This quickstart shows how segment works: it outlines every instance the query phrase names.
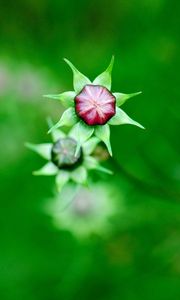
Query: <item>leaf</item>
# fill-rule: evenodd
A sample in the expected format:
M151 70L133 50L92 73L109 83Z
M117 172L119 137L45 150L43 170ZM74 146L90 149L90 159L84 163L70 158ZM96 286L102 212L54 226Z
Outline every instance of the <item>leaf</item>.
M51 143L37 144L26 143L25 146L33 151L37 153L42 157L48 160L52 159L51 158L51 153L52 145Z
M116 105L119 106L123 105L127 100L138 95L142 93L143 92L138 92L129 94L117 93L113 93L114 97L115 95L116 101Z
M36 171L33 172L33 175L37 175L38 176L42 175L45 176L49 176L56 175L58 172L58 168L51 162L49 162L40 169Z
M48 133L52 132L53 130L63 126L73 126L78 120L78 119L76 115L75 110L74 108L67 108L69 109L65 110L60 119L54 126L49 129Z
M62 171L59 171L56 177L56 184L58 192L60 192L65 184L69 181L70 176L69 172L61 170Z
M88 155L90 154L94 151L96 147L99 142L99 139L97 137L93 137L91 138L84 143L83 148L83 152L86 154L84 155Z
M87 77L77 70L73 64L68 60L65 58L64 57L64 61L68 64L71 69L73 73L73 83L75 92L78 93L82 90L85 85L90 84L91 84L91 82Z
M69 134L70 137L74 138L77 142L78 143L77 146L75 156L78 154L80 148L84 143L87 140L91 137L94 131L94 127L86 125L83 121L78 122L80 123L75 124L75 126L74 126Z
M101 166L95 158L90 156L87 156L85 159L84 163L87 169L93 170L97 170L108 174L111 175L114 173L110 170Z
M118 125L129 124L137 126L143 129L145 129L142 125L132 119L121 109L117 107L116 108L116 113L114 117L112 117L108 123L108 124L113 125Z
M97 77L96 78L93 82L94 85L100 85L105 87L109 90L111 90L111 75L114 62L114 56L112 56L110 63L107 69Z
M46 97L51 99L60 100L64 106L68 108L69 107L73 106L74 104L74 99L76 95L76 93L72 91L67 91L69 92L60 93L62 94L49 95L45 95L42 97Z
M72 172L71 175L70 174L72 180L77 183L84 184L86 183L87 179L87 171L84 166L81 166L79 167Z
M100 125L96 126L95 130L95 134L100 140L104 142L107 147L108 150L111 156L112 156L112 151L110 141L110 129L108 124L104 125Z

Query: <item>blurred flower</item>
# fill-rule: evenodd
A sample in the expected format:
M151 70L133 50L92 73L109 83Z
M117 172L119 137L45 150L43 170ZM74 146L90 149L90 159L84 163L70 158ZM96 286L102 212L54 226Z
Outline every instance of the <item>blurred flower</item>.
M98 137L94 137L85 142L78 150L75 156L77 145L76 137L77 135L75 128L70 131L68 135L57 129L53 130L52 135L53 143L36 144L26 143L26 146L37 153L41 156L48 161L40 170L33 172L33 175L56 176L56 183L58 191L61 191L62 187L70 180L74 181L75 183L82 184L86 184L87 182L88 173L87 170L95 169L112 175L112 172L104 167L100 166L99 162L93 157L91 155L99 141Z
M65 92L57 95L45 95L45 97L61 100L60 101L68 108L63 114L60 119L50 130L51 131L62 126L73 126L77 131L77 139L78 143L77 152L79 147L94 134L102 141L106 144L106 145L111 156L112 154L110 139L110 129L109 125L114 125L129 124L144 128L144 127L132 119L119 107L123 104L130 98L140 94L140 92L131 94L113 93L111 91L111 74L115 57L112 57L111 61L107 69L102 73L92 82L88 78L78 71L70 61L64 58L65 62L71 67L73 74L73 79L74 91Z
M45 207L46 212L52 217L53 223L57 228L62 229L68 230L81 237L90 235L91 234L108 234L113 228L112 218L116 214L119 209L117 205L121 202L118 196L118 202L117 199L117 194L118 194L113 185L106 182L106 183L96 183L91 184L90 188L82 187L77 191L75 191L73 186L71 185L66 186L62 193L49 200Z

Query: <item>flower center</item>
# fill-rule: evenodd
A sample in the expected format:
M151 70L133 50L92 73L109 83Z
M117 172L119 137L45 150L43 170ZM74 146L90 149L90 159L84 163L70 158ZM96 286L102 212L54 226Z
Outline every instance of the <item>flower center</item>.
M82 161L82 149L81 147L76 157L75 155L77 144L77 143L74 139L67 137L68 138L64 138L60 139L55 143L54 144L51 151L51 159L54 164L60 169L73 169L79 165Z
M112 93L106 88L102 86L98 85L86 85L83 89L75 98L75 109L77 114L86 124L91 125L103 125L107 123L115 114L115 106L116 100Z

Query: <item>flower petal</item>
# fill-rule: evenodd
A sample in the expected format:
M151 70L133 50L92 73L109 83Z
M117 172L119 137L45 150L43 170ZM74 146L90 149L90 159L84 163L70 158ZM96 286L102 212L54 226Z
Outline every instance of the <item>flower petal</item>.
M108 123L108 124L113 125L118 125L129 124L137 126L143 129L145 129L142 125L132 119L121 109L117 107L116 110L116 115L113 117L111 119Z
M72 180L76 182L76 183L85 184L87 180L87 171L85 167L83 166L81 166L79 167L72 172L71 171L71 175L70 175Z
M114 173L110 170L101 166L95 158L90 156L87 156L85 159L84 163L87 169L93 170L97 170L111 175Z
M52 132L53 130L63 126L73 126L78 120L78 119L75 112L74 108L67 108L69 109L65 110L60 119L54 126L49 129L48 133Z
M26 143L25 146L33 151L37 153L42 157L48 160L52 159L51 158L51 153L52 145L51 143L37 144Z
M60 93L62 94L49 95L45 95L42 97L46 97L52 99L60 100L64 106L68 108L69 107L73 106L74 102L74 99L76 95L76 93L72 91L67 91L69 92Z
M95 127L95 135L106 144L108 150L111 156L112 156L112 151L110 141L110 129L108 124L104 125L101 126L101 125Z
M84 143L86 141L91 137L94 131L94 127L90 126L88 126L82 121L78 122L80 123L75 124L75 125L72 129L69 134L70 137L74 138L77 142L77 146L75 156L76 156L79 151L80 148Z
M114 95L116 99L116 103L118 107L122 105L129 99L138 95L142 93L143 92L138 92L129 94L117 93L113 93L113 95Z
M96 78L93 82L94 85L100 85L105 87L109 90L111 90L111 75L114 62L114 56L112 56L110 63L107 69L97 77Z
M60 192L65 184L69 181L70 176L69 172L61 170L62 171L59 171L56 177L56 184L58 192Z
M38 170L33 172L33 176L34 175L40 176L38 175L49 176L56 175L58 173L58 169L52 162L48 162L47 164L42 167L42 168Z
M65 58L64 59L64 60L69 66L73 72L73 83L75 92L78 93L82 90L84 86L91 83L89 79L75 68L75 67L70 61Z
M92 153L96 147L99 142L99 139L97 137L93 137L91 138L87 141L86 141L82 147L83 147L83 151L85 155L88 155Z

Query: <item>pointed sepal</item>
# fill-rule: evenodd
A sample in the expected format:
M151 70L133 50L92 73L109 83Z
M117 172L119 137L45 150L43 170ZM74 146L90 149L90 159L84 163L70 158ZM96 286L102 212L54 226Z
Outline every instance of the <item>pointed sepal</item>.
M96 137L93 137L91 138L85 142L83 146L82 145L83 149L83 153L86 155L90 155L95 149L100 140Z
M116 100L116 104L118 107L122 105L129 99L136 96L141 94L142 93L141 91L139 92L129 94L119 93L113 93L114 97L115 95Z
M68 64L71 69L73 73L73 84L75 92L78 93L82 90L85 85L90 84L91 84L91 82L87 77L77 70L77 69L68 59L64 58L64 61Z
M87 171L85 167L83 166L81 166L79 167L72 172L71 171L71 175L70 175L72 180L77 183L82 184L86 184L87 182Z
M87 169L92 170L97 170L104 173L111 175L114 173L110 170L106 168L101 166L97 160L94 157L88 156L85 159L84 164Z
M101 126L96 126L95 130L95 134L100 140L104 142L107 147L108 150L110 155L112 156L112 151L110 141L110 129L108 124Z
M53 129L55 130L51 131L51 135L53 142L56 142L60 139L62 139L66 137L66 134L59 129Z
M69 136L73 138L77 141L77 146L75 156L77 155L79 151L81 146L91 137L94 131L94 127L86 125L83 121L81 121L74 125L74 126L71 131L70 130Z
M48 162L47 164L42 167L42 168L38 170L33 172L33 175L39 176L43 175L41 176L52 176L57 174L58 173L58 169L52 162Z
M51 143L37 144L26 143L25 146L31 150L35 152L45 159L48 160L52 159L51 158L51 153L52 145Z
M74 105L74 99L76 95L77 94L73 91L67 91L69 92L65 92L60 94L50 95L52 94L48 95L44 95L43 97L44 97L57 100L61 101L61 102L66 108L70 107Z
M106 70L97 77L96 78L93 82L94 85L100 85L105 87L109 90L111 90L111 75L114 62L114 56L112 56L110 63Z
M65 138L66 136L66 134L62 131L59 129L53 129L55 130L51 131L51 135L53 142L58 142L56 141L62 138ZM54 126L53 122L52 122L51 118L48 117L47 119L48 127L49 129Z
M69 181L70 177L70 176L69 172L62 170L60 171L59 171L56 177L56 185L58 192L62 192L61 191L65 184Z
M117 107L116 109L116 113L114 117L112 117L108 123L108 124L113 125L119 125L128 124L133 125L139 127L143 129L145 129L141 124L137 122L132 119L121 109Z
M67 108L69 109L65 110L60 119L54 126L49 129L48 133L49 133L58 128L64 126L73 126L78 120L78 119L75 112L74 108Z

